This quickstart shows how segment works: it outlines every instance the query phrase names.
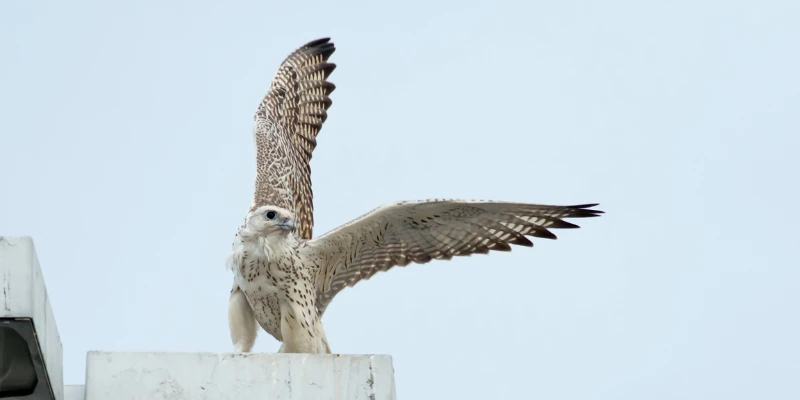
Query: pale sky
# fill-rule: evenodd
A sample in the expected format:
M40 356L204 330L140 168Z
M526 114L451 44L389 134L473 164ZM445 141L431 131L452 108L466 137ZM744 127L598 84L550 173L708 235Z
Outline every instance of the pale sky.
M7 1L0 2L0 174L0 235L31 235L35 242L64 348L65 383L83 384L87 350L231 352L226 308L233 275L223 266L235 233L251 202L254 174L252 116L282 58L307 41L329 36L336 45L333 102L311 161L317 236L386 202L440 197L564 204L599 202L604 217L578 221L582 229L556 232L560 240L534 239L535 247L389 270L338 294L322 320L335 353L391 354L399 399L800 399L800 259L797 255L800 153L800 1L686 1L664 2L616 1L373 2L145 1ZM280 344L262 330L254 351L275 352Z

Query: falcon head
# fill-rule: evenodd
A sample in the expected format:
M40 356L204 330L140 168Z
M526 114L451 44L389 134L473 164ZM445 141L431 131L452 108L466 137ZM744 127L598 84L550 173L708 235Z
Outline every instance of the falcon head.
M280 235L284 236L295 231L294 219L294 215L289 211L280 207L274 206L261 206L252 212L247 222L247 228L252 231L264 236L275 235Z

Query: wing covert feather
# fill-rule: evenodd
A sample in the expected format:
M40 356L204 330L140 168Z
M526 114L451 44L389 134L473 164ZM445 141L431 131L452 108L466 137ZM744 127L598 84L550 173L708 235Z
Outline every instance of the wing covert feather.
M603 211L590 209L598 204L561 206L485 201L459 200L425 200L388 204L378 208L349 223L308 242L303 249L303 257L318 266L317 285L317 307L321 315L334 296L345 287L370 278L379 271L385 271L395 266L405 266L411 263L423 264L435 259L448 260L455 256L467 256L473 254L485 254L491 251L511 251L510 244L532 247L533 243L526 236L556 239L550 228L579 228L564 218L582 218L599 216Z
M316 137L327 117L327 110L332 103L329 96L336 86L326 80L337 65L326 62L336 48L329 38L323 38L308 43L294 51L283 61L273 79L270 88L255 112L254 131L257 168L254 197L251 211L263 205L275 205L292 211L296 216L297 233L301 238L308 239L312 238L313 220L313 195L311 184L309 163L316 145Z

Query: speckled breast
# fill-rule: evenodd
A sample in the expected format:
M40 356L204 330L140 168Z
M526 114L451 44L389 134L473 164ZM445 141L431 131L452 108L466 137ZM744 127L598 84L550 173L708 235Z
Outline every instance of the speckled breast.
M242 266L237 273L237 281L253 311L256 319L260 326L277 340L283 341L280 327L281 314L279 304L279 289L275 286L276 280L269 270L266 262L259 262L255 260L249 260L245 259Z

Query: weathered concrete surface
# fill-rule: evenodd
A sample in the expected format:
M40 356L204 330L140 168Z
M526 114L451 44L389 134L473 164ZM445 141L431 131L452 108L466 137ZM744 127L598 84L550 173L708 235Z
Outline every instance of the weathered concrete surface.
M395 400L395 383L391 357L387 355L324 355L294 354L168 353L90 352L87 356L85 400L133 399L216 400L230 399L297 400Z
M26 317L32 319L38 338L41 351L56 400L63 400L62 346L33 242L30 237L0 237L0 317Z
M84 385L64 385L64 400L84 400L84 393L85 389Z

